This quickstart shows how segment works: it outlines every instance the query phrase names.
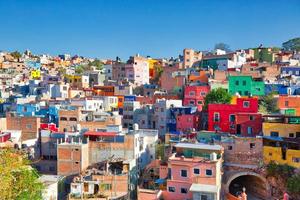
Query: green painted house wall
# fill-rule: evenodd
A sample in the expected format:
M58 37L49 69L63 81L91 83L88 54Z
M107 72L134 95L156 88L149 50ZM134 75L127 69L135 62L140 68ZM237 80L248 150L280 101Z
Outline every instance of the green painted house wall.
M265 87L264 82L260 81L254 81L251 76L229 76L229 93L232 95L236 95L234 94L238 93L242 96L250 96L248 95L256 96L260 96L265 95Z
M200 66L201 68L205 68L209 67L215 70L216 69L218 68L218 61L221 61L228 60L228 58L224 58L225 57L221 58L216 58L204 59L200 62Z

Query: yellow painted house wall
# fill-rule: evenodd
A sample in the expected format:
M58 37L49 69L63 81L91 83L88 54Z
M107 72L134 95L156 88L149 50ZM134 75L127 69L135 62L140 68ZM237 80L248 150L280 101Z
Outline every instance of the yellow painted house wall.
M300 150L298 150L288 149L286 153L286 160L283 160L282 157L281 147L277 147L265 146L263 147L264 163L267 164L272 161L274 161L278 163L279 164L286 164L293 167L298 168L300 168L300 162L295 162L294 163L293 158L300 158Z
M32 70L31 73L31 78L34 79L39 79L41 76L40 70Z
M272 123L264 122L262 126L263 131L263 135L266 136L270 136L272 131L277 132L278 132L280 137L289 137L289 133L293 133L295 137L296 136L296 132L300 132L300 124L296 124L278 123Z

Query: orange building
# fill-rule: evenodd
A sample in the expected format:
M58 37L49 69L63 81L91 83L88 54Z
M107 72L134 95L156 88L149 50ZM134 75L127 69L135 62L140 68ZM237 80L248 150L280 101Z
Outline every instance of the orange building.
M93 94L97 96L114 96L114 86L94 86L93 89Z
M281 110L293 109L295 110L295 114L296 116L300 115L300 96L289 96L285 95L287 96L279 96L278 101L278 108Z

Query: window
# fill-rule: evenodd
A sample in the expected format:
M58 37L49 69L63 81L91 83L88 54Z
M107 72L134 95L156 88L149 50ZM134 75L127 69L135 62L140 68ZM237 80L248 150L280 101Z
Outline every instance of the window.
M187 170L181 170L181 177L187 177Z
M200 94L201 96L205 96L206 94L206 92L201 92Z
M232 114L230 115L229 116L229 121L231 122L235 122L235 116L236 115Z
M215 122L219 122L220 120L220 114L216 112L214 114L214 120Z
M78 118L72 117L68 120L73 121L77 121L77 119Z
M60 117L60 120L63 121L67 121L67 118L65 117Z
M252 127L247 127L247 132L250 136L253 132L253 131Z
M244 87L246 85L246 81L245 80L242 82L243 84Z
M168 191L171 192L175 192L175 187L168 187Z
M300 132L296 132L296 138L300 138Z
M298 163L300 163L300 157L292 157L292 161Z
M289 106L289 102L287 101L285 101L285 106L288 107Z
M198 105L202 105L203 103L203 101L198 101Z
M239 81L235 81L235 85L239 85Z
M269 152L269 156L272 156L272 154L273 153Z
M210 169L206 169L206 176L212 176L212 170Z
M250 143L250 149L253 149L255 147L255 143Z
M249 92L248 91L244 91L245 96L249 96Z
M183 194L187 194L188 191L187 188L181 188L181 193Z
M26 124L26 129L31 129L32 127L32 125L30 124Z
M244 101L243 104L244 109L245 108L249 108L250 102L248 101Z
M192 99L189 103L190 105L194 105L195 103Z
M253 121L255 119L254 116L250 115L249 118L249 120Z
M232 146L230 146L232 145L228 146L228 150L232 150Z
M164 108L160 108L160 111L163 112L164 112Z
M203 194L201 194L201 196L200 200L208 200L208 196Z
M270 135L272 136L270 137L279 137L279 133L274 131L271 131Z
M105 190L111 190L112 188L112 184L103 184L104 191Z
M194 91L190 91L189 94L189 96L195 96L195 92Z
M200 169L198 168L194 168L194 174L195 174L199 175L200 173Z
M294 133L289 133L289 137L292 138L294 138Z

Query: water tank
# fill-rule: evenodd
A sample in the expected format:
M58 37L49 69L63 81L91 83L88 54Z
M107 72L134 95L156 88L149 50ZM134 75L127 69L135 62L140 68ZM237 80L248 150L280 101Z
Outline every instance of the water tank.
M133 126L133 130L139 130L139 127L137 123L136 122Z
M210 160L213 161L217 161L217 154L213 152L213 153L210 154Z

